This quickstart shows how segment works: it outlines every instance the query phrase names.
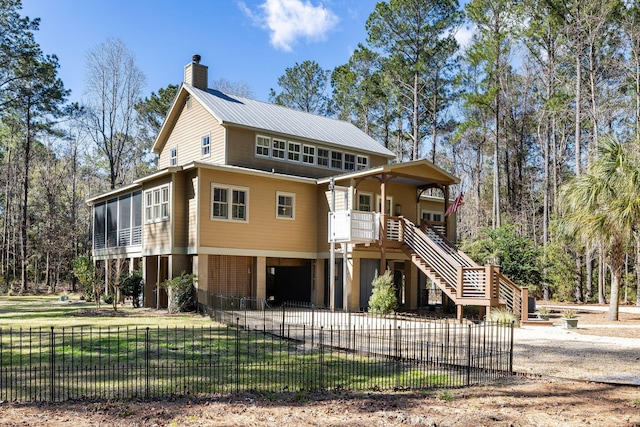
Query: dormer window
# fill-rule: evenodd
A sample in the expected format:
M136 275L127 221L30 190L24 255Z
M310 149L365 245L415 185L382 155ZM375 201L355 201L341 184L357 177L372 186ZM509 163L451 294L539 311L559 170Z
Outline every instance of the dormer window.
M170 150L170 153L169 166L176 166L177 164L177 147L175 147Z
M279 140L274 138L273 140L273 144L272 157L278 159L285 159L286 147L286 142L282 140Z
M368 158L369 157L363 156L357 156L357 170L367 169L369 165Z
M271 142L270 138L262 136L257 136L256 141L256 155L262 157L269 157L270 155L270 150Z
M207 135L201 138L201 149L202 157L209 157L210 155L210 137L211 136Z
M355 170L355 166L356 156L353 154L345 153L344 156L344 169L348 171L352 171Z
M315 146L305 145L303 147L303 157L302 161L307 164L314 165L315 163Z
M331 167L335 169L342 169L342 161L343 153L338 151L331 151Z
M321 148L318 148L317 153L317 162L318 166L323 166L328 167L329 165L329 150Z
M301 144L293 142L289 142L288 145L288 159L289 161L298 162L300 161L301 148Z

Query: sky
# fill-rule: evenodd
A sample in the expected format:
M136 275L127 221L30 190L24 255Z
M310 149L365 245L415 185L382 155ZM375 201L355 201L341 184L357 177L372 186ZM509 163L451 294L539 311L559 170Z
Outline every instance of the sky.
M145 97L170 84L180 84L183 80L184 66L190 62L193 54L202 55L201 63L209 67L209 82L224 79L231 82L242 82L252 89L254 98L267 101L271 87L278 92L277 80L288 69L307 60L316 61L323 69L332 70L337 66L345 64L359 43L366 44L365 22L379 0L106 0L23 0L22 15L41 19L40 29L34 34L44 53L57 55L60 65L59 76L71 92L70 101L81 102L85 91L85 65L87 52L110 38L120 38L134 55L138 66L146 76Z
M145 97L170 84L180 84L183 80L184 66L190 62L193 54L202 55L201 63L209 67L209 82L222 79L234 82L243 82L252 89L254 98L267 101L271 87L278 92L277 79L289 68L306 60L315 60L322 68L331 70L337 66L346 63L358 43L366 43L365 23L377 1L371 0L212 0L23 0L22 15L41 19L40 29L34 34L44 53L57 55L60 65L59 76L67 88L72 90L70 101L81 101L85 90L86 53L109 38L120 38L134 55L138 66L146 76Z

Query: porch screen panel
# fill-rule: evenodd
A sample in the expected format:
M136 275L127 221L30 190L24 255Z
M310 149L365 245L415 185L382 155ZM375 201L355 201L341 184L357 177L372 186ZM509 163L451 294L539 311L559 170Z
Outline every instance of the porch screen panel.
M118 211L117 213L118 199L112 199L107 202L106 222L107 221L106 228L107 226L107 247L115 247L117 244L117 219Z
M94 224L93 237L94 249L103 249L105 246L105 231L106 221L105 214L106 204L107 203L104 202L94 205Z
M120 196L118 208L119 212L118 221L118 246L127 246L131 244L131 195L126 195L121 197Z
M142 233L141 235L142 227L142 191L138 191L132 194L132 230L131 245L140 245L141 241Z

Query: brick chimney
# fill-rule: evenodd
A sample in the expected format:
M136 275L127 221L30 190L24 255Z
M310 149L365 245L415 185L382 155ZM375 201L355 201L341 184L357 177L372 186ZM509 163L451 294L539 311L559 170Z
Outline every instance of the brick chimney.
M203 90L207 90L208 82L208 67L200 64L201 56L195 53L192 57L192 62L188 64L184 67L184 82L189 84L199 89Z

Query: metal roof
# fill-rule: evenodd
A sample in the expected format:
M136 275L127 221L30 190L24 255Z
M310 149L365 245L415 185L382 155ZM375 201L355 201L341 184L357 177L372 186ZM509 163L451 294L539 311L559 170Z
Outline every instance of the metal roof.
M394 153L383 146L364 132L352 124L344 121L316 115L265 102L223 93L217 90L210 89L203 91L183 82L183 87L207 109L221 124L236 125L286 135L291 137L309 140L371 153L387 157L391 159L396 157Z

